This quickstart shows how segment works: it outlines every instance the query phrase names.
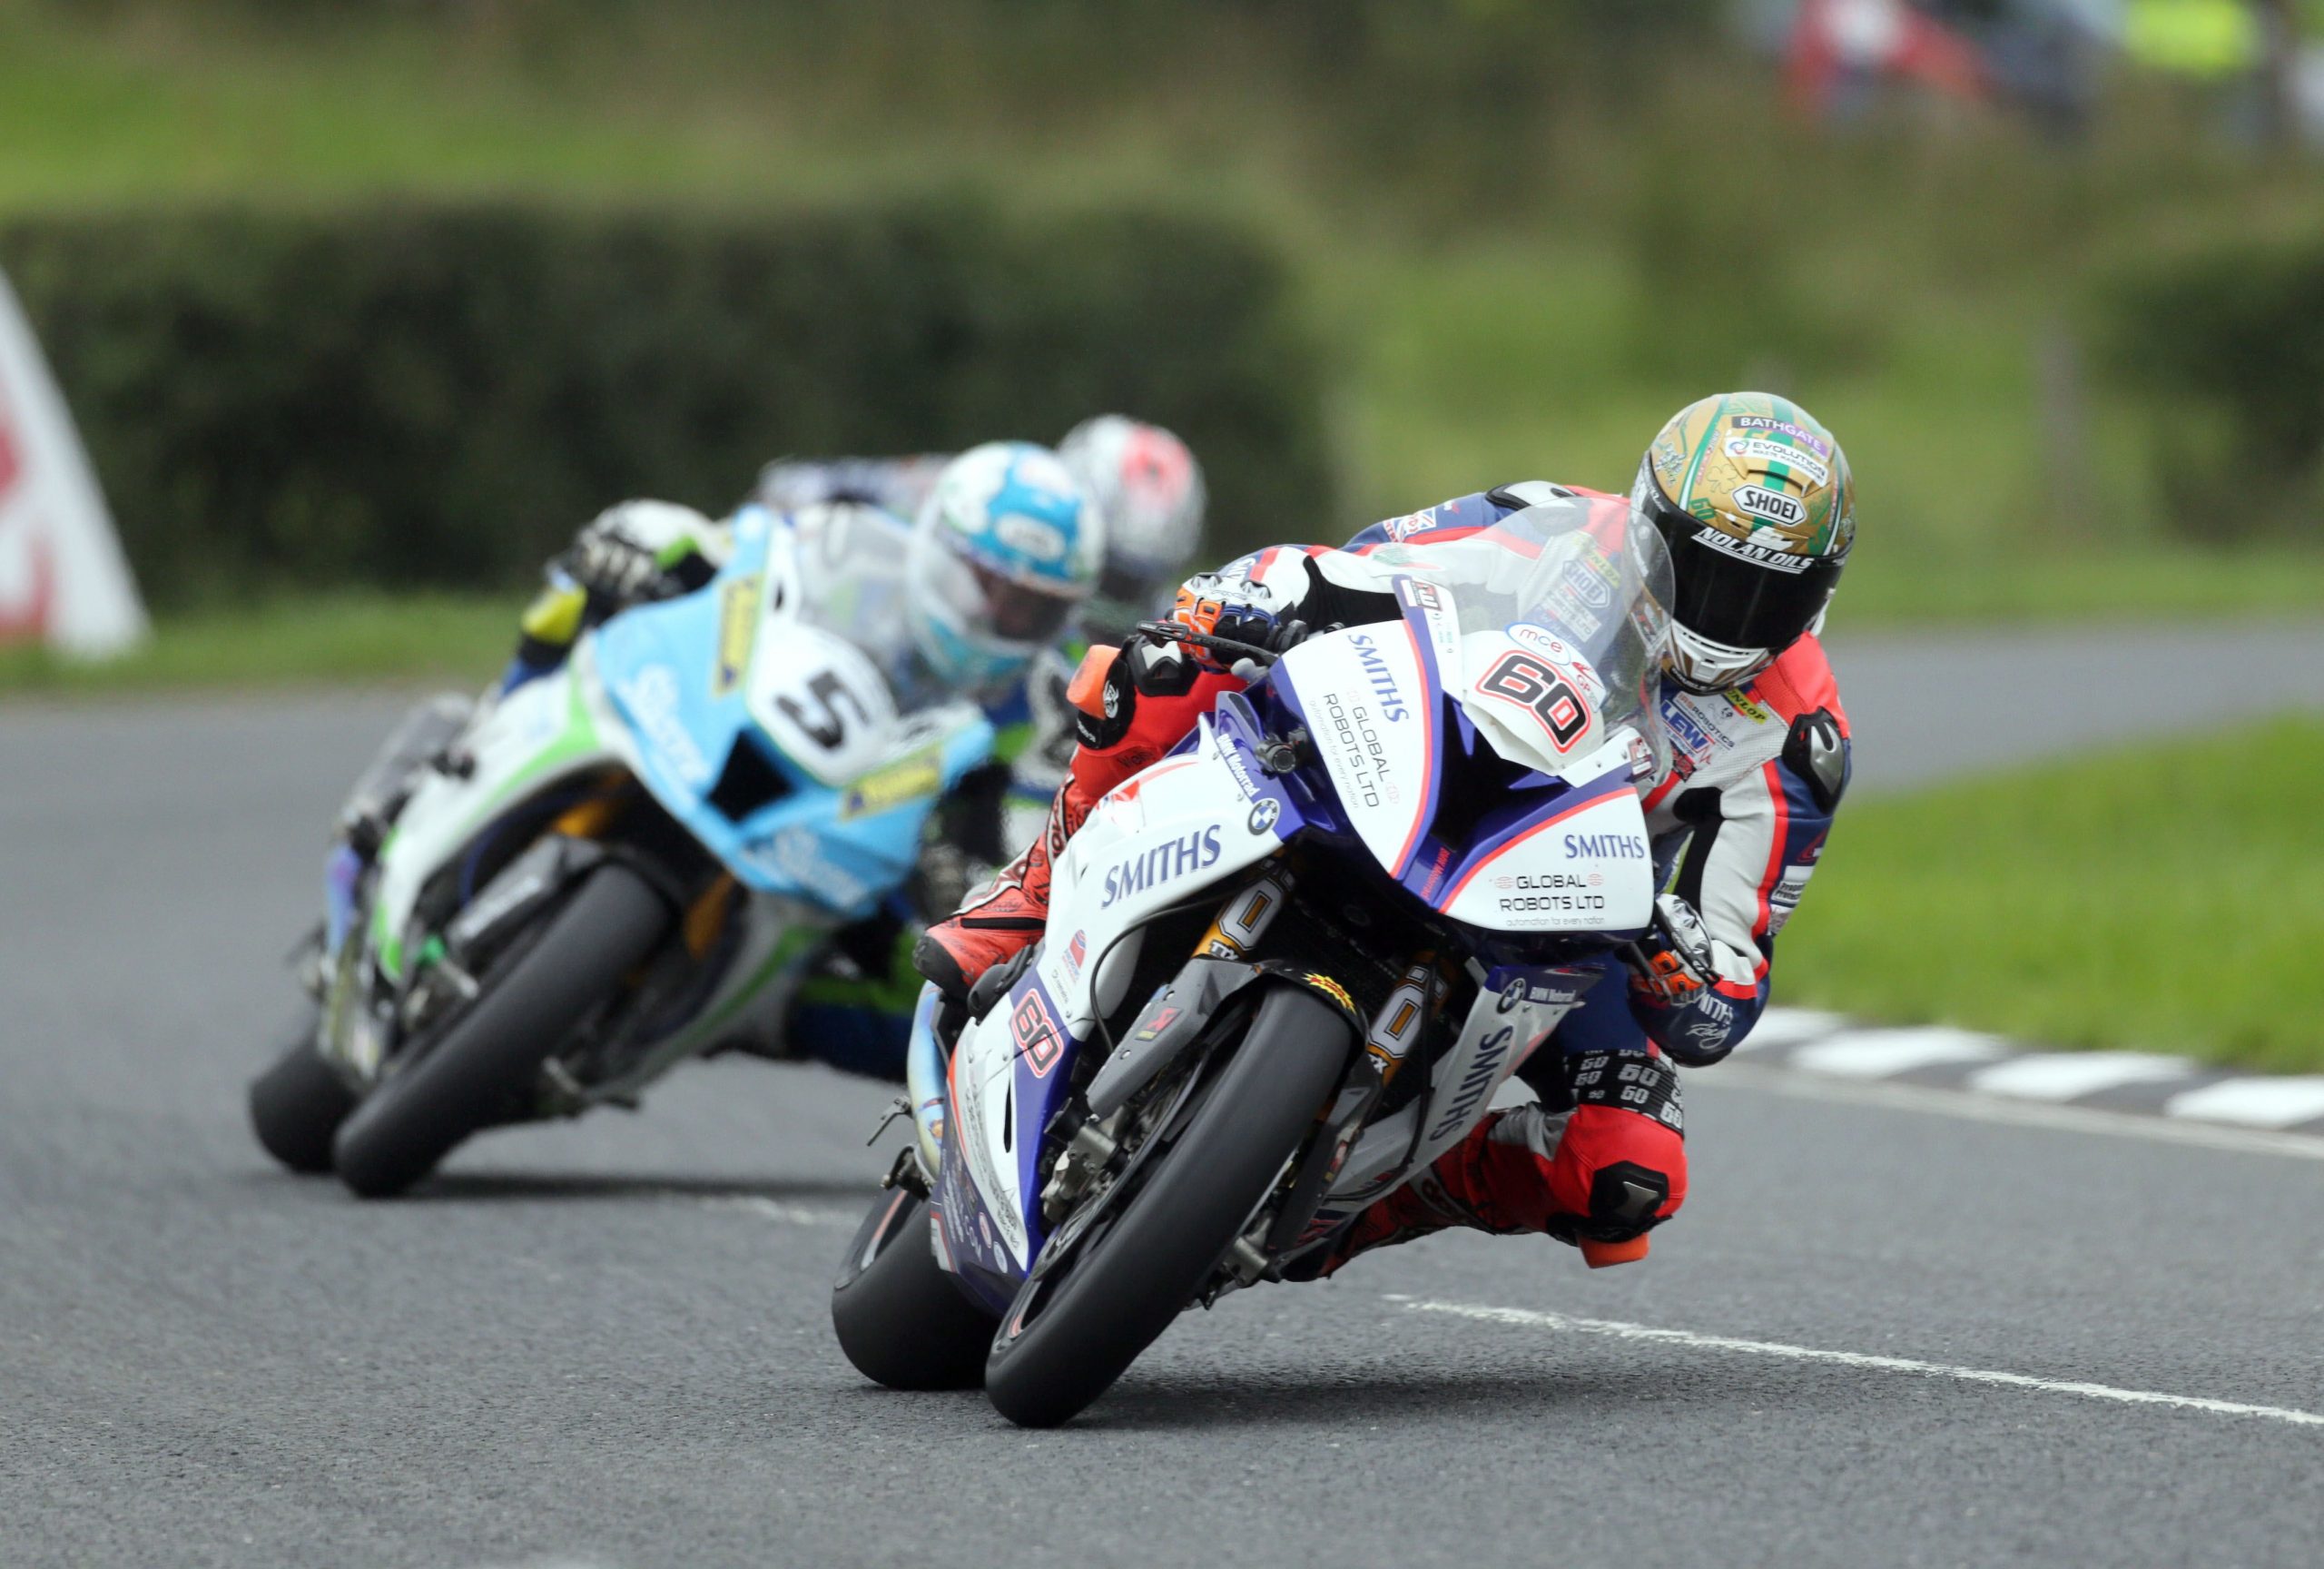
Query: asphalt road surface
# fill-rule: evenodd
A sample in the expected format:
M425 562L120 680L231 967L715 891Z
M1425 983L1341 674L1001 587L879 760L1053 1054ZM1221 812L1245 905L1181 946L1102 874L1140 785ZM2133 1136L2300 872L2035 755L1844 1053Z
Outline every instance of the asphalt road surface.
M371 1206L272 1169L247 1135L241 1095L290 996L281 952L311 913L320 824L396 705L366 696L20 713L0 718L0 1564L475 1565L1433 1564L2314 1564L2324 1504L2324 1164L2221 1134L2201 1144L1986 1120L1856 1099L1740 1065L1689 1080L1694 1198L1645 1264L1594 1274L1551 1242L1448 1235L1368 1258L1328 1285L1251 1290L1180 1323L1090 1415L1053 1434L1011 1430L975 1396L902 1396L866 1386L830 1341L827 1280L886 1156L862 1147L887 1091L811 1069L707 1063L665 1082L642 1114L487 1137L411 1200ZM1915 762L1866 766L1866 784L1895 784L1962 756L1894 679L1959 659L1865 646L1849 667L1857 729ZM2128 672L2096 657L2073 712L2112 734L2156 711L2111 695ZM1984 761L2047 745L2039 723L1974 738Z

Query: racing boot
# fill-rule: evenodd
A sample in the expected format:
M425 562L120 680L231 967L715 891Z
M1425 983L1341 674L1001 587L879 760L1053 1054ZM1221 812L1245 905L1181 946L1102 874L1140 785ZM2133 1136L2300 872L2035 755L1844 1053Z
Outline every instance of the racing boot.
M1019 857L975 892L953 915L929 927L919 938L913 952L913 964L950 1003L963 1005L979 979L1016 958L1038 940L1044 928L1049 906L1053 858L1086 817L1092 796L1078 801L1075 777L1071 775L1053 801L1047 826Z
M1159 759L1189 732L1223 690L1241 690L1244 681L1199 665L1174 646L1158 650L1135 641L1126 651L1102 645L1092 647L1068 686L1078 744L1044 832L1020 856L970 897L959 913L928 928L915 947L914 964L954 1004L965 1004L979 979L1028 950L1043 931L1049 905L1052 863L1101 798Z

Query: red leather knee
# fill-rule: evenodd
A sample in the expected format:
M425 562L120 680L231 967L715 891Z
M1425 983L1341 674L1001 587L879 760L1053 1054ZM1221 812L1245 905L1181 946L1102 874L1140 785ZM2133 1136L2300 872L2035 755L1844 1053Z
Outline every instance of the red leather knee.
M1572 1111L1544 1174L1553 1210L1573 1219L1578 1232L1613 1240L1636 1235L1676 1213L1687 1196L1687 1169L1684 1141L1680 1134L1655 1118L1615 1107L1585 1103Z

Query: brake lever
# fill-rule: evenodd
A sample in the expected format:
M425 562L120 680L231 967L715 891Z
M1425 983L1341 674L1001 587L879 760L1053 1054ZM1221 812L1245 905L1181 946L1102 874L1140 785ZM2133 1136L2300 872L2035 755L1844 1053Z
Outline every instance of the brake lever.
M1279 661L1281 655L1265 647L1199 632L1174 621L1150 621L1138 623L1135 630L1154 641L1180 643L1227 656L1231 666L1248 662L1263 672Z

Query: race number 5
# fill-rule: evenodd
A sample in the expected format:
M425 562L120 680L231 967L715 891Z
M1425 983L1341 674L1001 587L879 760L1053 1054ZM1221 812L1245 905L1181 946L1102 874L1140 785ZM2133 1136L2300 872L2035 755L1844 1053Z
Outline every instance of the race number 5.
M772 625L763 633L753 656L750 712L777 748L822 783L836 785L881 763L894 737L897 715L885 679L862 651L820 628Z
M842 747L847 738L847 716L843 708L852 708L859 724L872 722L861 697L848 687L836 670L822 669L806 682L806 695L816 705L812 713L796 697L785 693L776 697L777 706L800 731L827 753Z
M1590 713L1588 703L1565 676L1536 656L1514 650L1505 655L1478 684L1478 690L1523 706L1541 722L1560 754L1568 750L1589 725Z

